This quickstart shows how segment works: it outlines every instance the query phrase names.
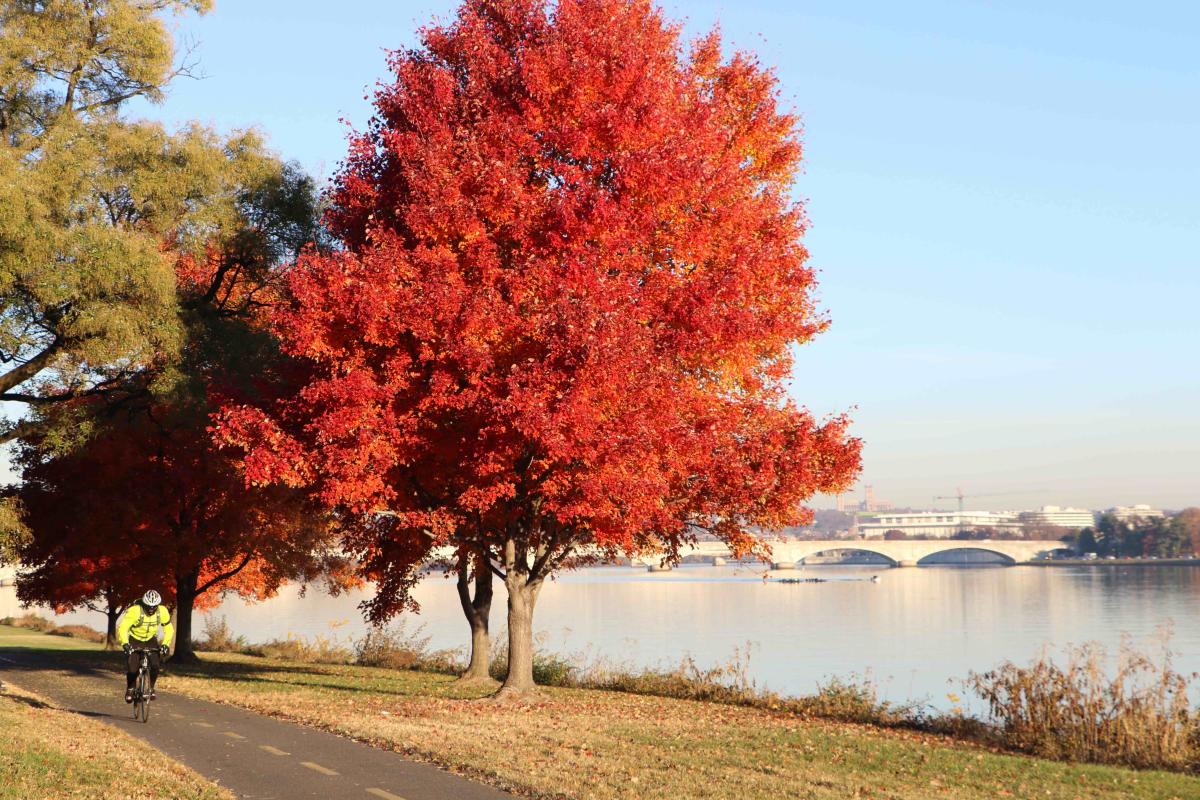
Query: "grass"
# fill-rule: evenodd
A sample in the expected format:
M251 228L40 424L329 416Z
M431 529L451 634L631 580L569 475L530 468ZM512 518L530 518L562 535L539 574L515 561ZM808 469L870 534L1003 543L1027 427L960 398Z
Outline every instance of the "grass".
M205 654L202 665L169 667L159 688L231 704L371 742L530 797L608 800L612 798L812 798L874 798L878 800L975 799L1004 797L1061 800L1182 800L1200 797L1200 778L1184 774L1065 763L1000 752L927 733L811 718L789 711L580 688L545 687L540 702L522 707L483 701L486 690L463 685L444 674L343 665L316 665L231 654ZM62 653L64 661L94 662L97 653ZM48 648L67 640L44 640ZM7 642L0 628L0 647Z
M135 799L168 798L199 800L232 800L232 795L171 760L143 742L80 715L57 709L41 698L8 684L0 697L0 800L57 800L61 798L101 800L118 797Z
M80 639L87 642L104 644L105 635L87 626L77 625L60 626L45 618L31 614L26 614L19 617L8 617L0 618L0 626L4 626L73 639Z
M52 640L48 639L47 633L30 627L10 625L12 618L0 619L0 648L31 649L85 650L95 652L99 649L96 644L85 639L80 639L73 637L56 637Z

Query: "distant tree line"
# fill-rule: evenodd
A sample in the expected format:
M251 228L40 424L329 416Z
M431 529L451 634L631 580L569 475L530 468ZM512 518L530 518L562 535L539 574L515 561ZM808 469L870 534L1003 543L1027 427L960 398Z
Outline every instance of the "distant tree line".
M1069 539L1080 553L1095 553L1100 556L1173 558L1190 556L1200 553L1200 508L1191 507L1169 517L1121 519L1110 513L1102 514L1094 528L1085 528Z
M949 539L962 541L1005 540L1060 540L1070 544L1080 553L1095 553L1100 556L1174 558L1200 555L1200 507L1192 507L1168 517L1122 520L1110 513L1102 515L1095 526L1074 530L1041 522L1029 522L1018 530L986 526L964 528L951 535ZM800 538L818 539L828 537L831 528L850 516L842 512L818 512L817 523L801 532ZM867 539L899 540L941 538L928 536L913 536L900 529L890 529Z

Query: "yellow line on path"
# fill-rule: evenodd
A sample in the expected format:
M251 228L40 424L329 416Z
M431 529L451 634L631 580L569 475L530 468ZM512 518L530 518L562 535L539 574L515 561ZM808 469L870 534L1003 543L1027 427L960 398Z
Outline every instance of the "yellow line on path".
M287 752L269 745L259 745L260 749L277 756L287 756L291 754Z
M234 739L245 739L244 735L231 731L222 732L224 736Z
M405 800L405 798L382 789L376 788L367 788L366 792L380 798L383 800Z
M338 772L312 762L301 762L301 765L326 775L334 776L339 774Z
M176 712L169 712L170 717L176 719L182 719L183 715Z
M210 728L216 727L212 724L207 722L198 721L191 724L201 727Z

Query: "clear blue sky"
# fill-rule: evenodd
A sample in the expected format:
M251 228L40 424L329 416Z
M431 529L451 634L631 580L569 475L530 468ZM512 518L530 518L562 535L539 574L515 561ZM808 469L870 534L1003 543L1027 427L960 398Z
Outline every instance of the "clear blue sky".
M1199 3L1013 0L1001 2L786 2L782 0L674 1L664 6L696 33L719 22L730 44L754 50L778 70L785 98L804 116L807 168L798 185L814 224L807 243L822 274L821 296L835 324L829 333L798 352L794 396L818 414L856 407L857 431L866 440L864 482L874 484L876 497L926 507L934 494L995 494L968 507L1022 507L1047 503L1096 507L1145 502L1174 508L1200 503L1200 17ZM182 20L178 33L196 40L206 80L178 82L165 105L139 111L171 122L197 118L223 128L259 125L280 154L327 178L344 152L344 119L360 127L370 115L365 93L384 73L384 49L412 45L417 24L453 13L448 0L220 1L212 16Z

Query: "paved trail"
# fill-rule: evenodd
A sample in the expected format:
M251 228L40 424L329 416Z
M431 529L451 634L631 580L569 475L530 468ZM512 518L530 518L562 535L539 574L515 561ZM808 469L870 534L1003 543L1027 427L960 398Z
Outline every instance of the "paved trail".
M215 703L162 693L151 706L150 723L135 722L123 698L123 675L71 666L68 670L48 652L0 649L0 678L51 699L64 708L92 717L144 740L209 779L247 800L351 799L356 800L499 800L510 795L403 757L331 734ZM352 705L345 713L356 713Z

